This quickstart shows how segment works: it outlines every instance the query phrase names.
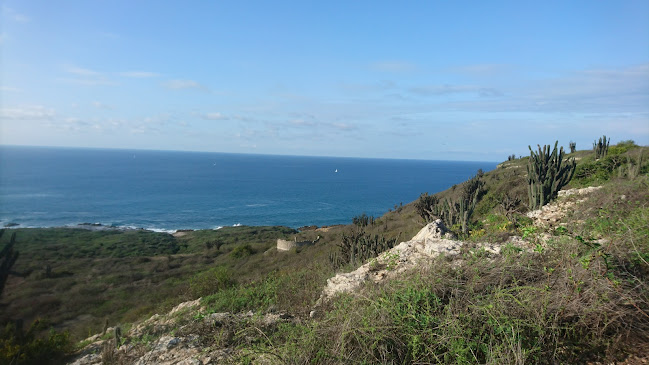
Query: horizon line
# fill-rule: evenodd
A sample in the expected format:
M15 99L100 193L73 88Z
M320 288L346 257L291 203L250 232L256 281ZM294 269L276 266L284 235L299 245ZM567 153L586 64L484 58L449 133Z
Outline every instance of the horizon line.
M265 156L292 157L332 158L351 159L386 160L424 161L455 162L472 162L501 163L504 161L476 160L451 160L437 159L415 158L401 158L379 157L336 156L326 155L299 155L287 154L265 153L226 152L219 151L187 150L140 148L101 147L73 146L60 146L28 145L0 144L0 148L7 147L32 148L72 149L108 150L123 151L138 151L161 152L201 153L229 154L234 155Z

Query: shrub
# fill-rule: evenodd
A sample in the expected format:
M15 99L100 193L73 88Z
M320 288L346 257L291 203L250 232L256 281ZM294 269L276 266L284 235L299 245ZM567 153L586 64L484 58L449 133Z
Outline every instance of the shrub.
M189 287L190 295L195 298L205 296L231 287L235 285L235 280L231 277L231 273L224 267L220 266L198 274L190 279Z
M68 332L58 332L51 330L45 337L37 337L35 333L43 330L46 326L45 322L36 320L25 335L22 332L21 324L17 326L14 322L7 324L0 334L0 364L55 364L60 363L64 356L73 350L73 346L70 340Z
M254 251L250 244L246 244L244 245L238 246L233 249L230 253L232 257L237 259L249 256L255 253L254 252Z

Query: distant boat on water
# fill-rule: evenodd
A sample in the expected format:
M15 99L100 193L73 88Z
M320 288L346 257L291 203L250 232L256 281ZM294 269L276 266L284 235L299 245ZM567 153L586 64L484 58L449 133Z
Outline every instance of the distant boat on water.
M335 173L338 173L338 171L339 170L335 169Z

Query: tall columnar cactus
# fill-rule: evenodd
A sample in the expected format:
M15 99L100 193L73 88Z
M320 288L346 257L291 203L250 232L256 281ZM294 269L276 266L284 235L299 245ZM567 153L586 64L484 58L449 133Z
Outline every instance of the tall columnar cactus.
M576 142L572 141L569 142L570 153L575 153L576 151Z
M349 235L343 233L342 238L342 242L337 245L340 249L339 253L331 254L329 259L332 265L336 268L345 264L350 263L354 265L360 264L370 258L378 256L382 252L392 248L396 245L397 238L388 239L383 236L375 235L373 237L363 231L353 232Z
M593 142L593 150L595 151L596 155L596 159L599 159L605 157L608 151L609 143L610 143L610 139L609 137L607 141L607 137L604 135L597 141Z
M463 188L459 203L456 203L459 214L459 220L462 226L462 233L468 234L468 223L470 218L483 191L484 183L482 180L483 172L479 170L478 174L467 181L463 184Z
M533 151L529 145L530 157L527 168L528 176L528 185L529 203L530 209L534 210L541 207L557 197L559 190L569 182L574 173L576 165L574 158L564 161L565 154L562 147L557 151L558 140L554 146L552 152L550 152L550 145L546 145L542 148L538 145L538 153Z
M431 222L439 217L438 215L439 211L438 205L439 201L438 197L434 195L428 195L428 193L424 193L420 195L419 200L415 204L415 208L418 214L427 222Z
M11 236L10 241L0 251L0 294L2 293L4 286L10 272L11 268L17 259L18 257L18 252L13 249L15 242L16 233L14 232ZM5 230L0 230L0 237L1 237Z

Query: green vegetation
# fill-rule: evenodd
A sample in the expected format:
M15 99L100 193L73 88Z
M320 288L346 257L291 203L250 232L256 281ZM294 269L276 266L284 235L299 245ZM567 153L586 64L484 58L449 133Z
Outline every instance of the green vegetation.
M571 184L575 186L588 186L603 183L613 178L633 179L643 174L649 173L649 167L647 163L649 156L649 149L636 146L635 147L633 141L625 141L623 143L610 147L608 155L604 158L596 159L592 155L584 158L577 166L575 172L575 176Z
M602 137L597 141L593 142L593 149L595 152L596 159L604 158L607 154L610 142L610 137L607 141L607 139L605 135Z
M369 259L378 256L380 253L390 249L396 244L398 238L387 239L382 235L376 234L373 236L361 230L356 232L352 231L350 234L342 233L341 243L338 245L339 251L331 252L329 258L330 262L335 269L345 266L349 264L355 266L363 263Z
M117 332L104 333L113 348L105 350L105 360L119 363L126 352L115 350L114 344L128 343L136 352L148 348L159 333L145 331L140 338L128 338L128 324L168 310L179 303L200 297L204 312L178 316L184 327L172 328L173 333L198 333L202 349L229 347L231 363L275 362L292 364L401 363L493 364L510 363L573 363L622 361L630 354L642 355L649 345L649 150L626 140L608 148L608 153L599 159L594 151L572 151L568 161L561 150L547 146L525 158L510 158L493 171L478 174L466 182L401 206L378 218L359 215L348 225L298 231L284 227L229 227L218 230L184 231L173 235L142 231L93 231L77 229L15 229L15 247L22 254L13 266L2 297L1 323L9 323L0 339L1 363L33 363L45 358L55 362L71 349L69 340L79 340L121 322L121 338L112 340ZM308 316L327 280L338 271L349 271L418 232L424 223L440 217L468 243L456 260L441 256L392 281L366 284L357 295L341 295L320 307L314 319ZM539 225L522 214L553 199L575 204L559 224ZM203 325L203 317L218 312L289 313L294 319L267 325L255 316L212 326ZM582 198L555 196L560 187L582 187L596 184L603 187ZM317 241L312 245L281 252L275 250L276 240ZM501 255L490 254L472 242L501 243ZM34 324L25 336L17 336L16 318ZM515 235L528 242L525 248L506 243ZM0 248L12 240L6 234L0 238ZM529 200L532 185L537 186L535 198ZM525 169L530 169L536 177L528 178ZM49 332L52 327L70 332ZM548 194L538 187L549 186ZM39 316L51 322L35 321Z
M368 216L366 213L362 213L361 215L353 217L352 220L352 224L353 224L361 228L366 227L369 225L374 225L375 221L375 220L374 216Z
M4 246L0 251L0 296L4 288L4 286L12 267L17 259L19 254L18 252L14 250L15 240L15 231L11 236L10 240ZM0 230L0 239L3 235L5 230Z
M69 330L72 339L78 340L101 330L106 319L111 325L134 321L155 313L167 310L180 302L211 293L209 287L220 287L217 283L207 284L208 277L219 278L221 266L241 283L257 279L282 264L283 259L266 266L258 264L266 259L260 254L275 246L276 238L286 238L297 231L286 227L227 227L217 230L181 232L177 237L168 234L144 231L92 231L84 229L59 228L45 229L11 229L15 236L15 247L20 249L21 256L14 265L2 297L3 308L0 312L0 324L22 319L28 324L39 318L45 318L56 327ZM1 247L11 241L7 234L0 238Z
M542 150L539 145L537 154L528 146L530 153L530 158L527 166L529 190L529 205L530 209L534 210L539 208L553 200L557 197L558 191L570 181L575 171L576 163L574 159L564 161L564 155L563 147L557 150L558 140L550 154L550 145L545 145Z
M437 216L439 212L437 206L439 202L438 196L433 195L429 195L427 192L420 195L419 200L415 204L415 208L419 216L424 219L425 222L431 222L438 218Z
M417 202L413 203L417 212L426 222L430 222L436 219L441 219L447 224L452 226L458 224L461 228L461 232L464 236L468 234L468 229L469 221L478 202L484 192L484 182L481 178L485 175L480 171L476 175L462 184L462 188L460 196L456 199L446 199L440 203L439 198L434 195L422 194Z
M45 322L37 321L32 324L27 332L23 334L22 323L10 322L6 324L0 333L0 364L14 364L18 365L27 364L56 364L61 362L64 358L66 354L70 353L74 348L67 332L58 332L51 329L44 334L39 334L50 327Z

